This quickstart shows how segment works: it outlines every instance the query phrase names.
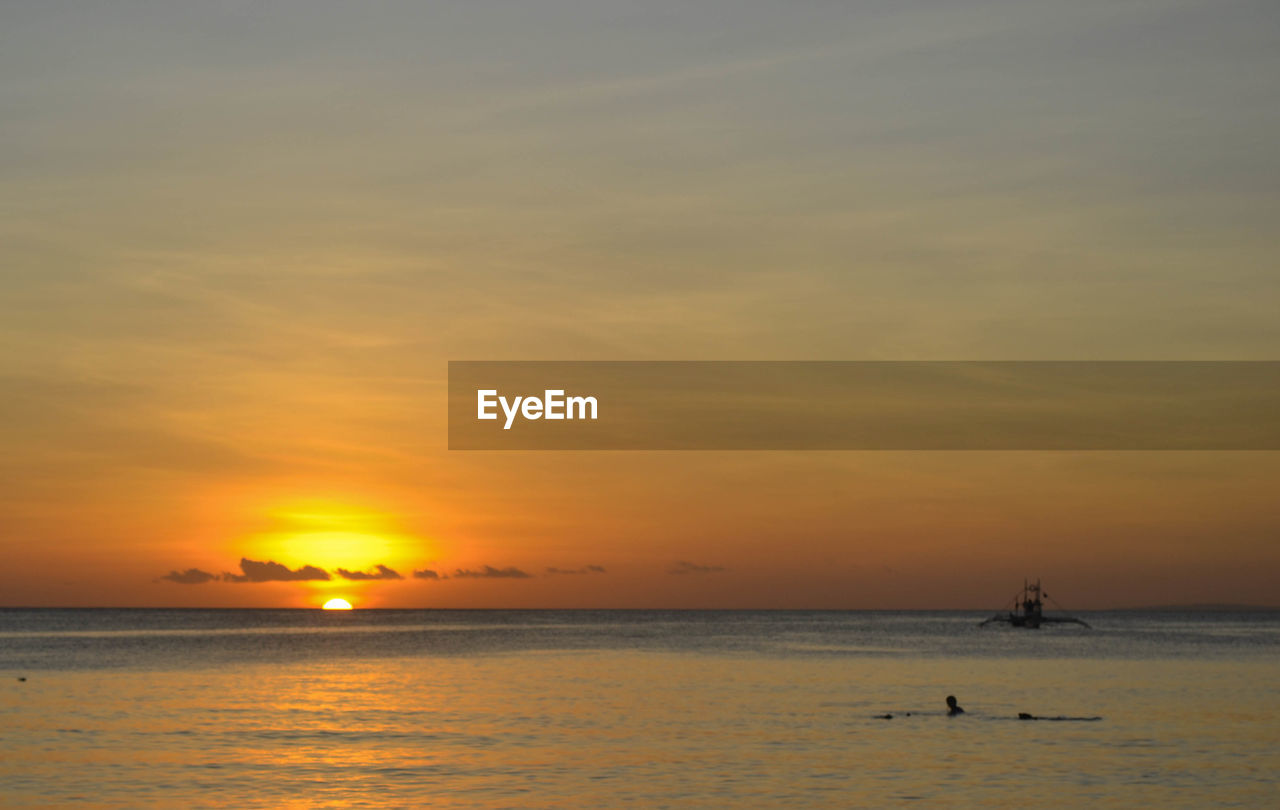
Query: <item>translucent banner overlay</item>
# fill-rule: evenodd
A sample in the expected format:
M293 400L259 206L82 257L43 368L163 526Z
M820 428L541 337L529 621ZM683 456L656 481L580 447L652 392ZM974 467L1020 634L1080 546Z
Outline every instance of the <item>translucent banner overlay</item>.
M1280 450L1280 362L1272 361L940 361L918 362L830 361L453 361L449 363L449 448L459 450Z

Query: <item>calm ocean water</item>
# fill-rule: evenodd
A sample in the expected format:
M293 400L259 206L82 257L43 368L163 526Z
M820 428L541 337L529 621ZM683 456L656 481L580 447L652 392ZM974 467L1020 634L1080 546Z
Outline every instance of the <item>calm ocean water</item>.
M1280 613L1085 613L1094 630L1066 626L1035 631L976 627L980 613L529 611L0 610L0 806L9 807L744 807L974 806L1131 807L1280 807ZM948 719L943 698L954 693L968 713ZM1041 716L1098 720L1021 721L1019 711Z

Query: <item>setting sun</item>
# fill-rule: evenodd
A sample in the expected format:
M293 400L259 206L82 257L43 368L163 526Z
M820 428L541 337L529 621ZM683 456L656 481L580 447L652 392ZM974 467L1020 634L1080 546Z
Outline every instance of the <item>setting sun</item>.
M351 610L352 606L350 602L341 598L334 598L327 601L323 606L323 610Z

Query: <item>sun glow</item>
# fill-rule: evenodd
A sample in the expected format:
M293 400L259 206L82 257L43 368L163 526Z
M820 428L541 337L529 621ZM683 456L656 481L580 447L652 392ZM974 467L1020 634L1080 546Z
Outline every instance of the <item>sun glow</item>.
M428 553L429 542L405 532L397 512L339 500L316 498L257 506L262 510L258 530L240 537L230 551L234 555L270 560L292 567L311 565L332 571L340 567L355 571L367 571L380 564L403 569Z
M322 561L314 564L363 568L374 563L395 560L402 551L391 538L380 534L338 531L334 532L302 532L285 534L261 545L275 548L280 557L292 559L300 562Z
M323 608L325 610L351 610L352 606L351 603L344 599L340 598L333 598L324 603Z

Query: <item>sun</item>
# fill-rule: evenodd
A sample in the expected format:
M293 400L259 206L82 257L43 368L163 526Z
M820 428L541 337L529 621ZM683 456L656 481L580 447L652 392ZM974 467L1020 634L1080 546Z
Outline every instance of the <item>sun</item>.
M323 610L351 610L352 606L350 602L341 598L334 598L327 601L323 606Z

